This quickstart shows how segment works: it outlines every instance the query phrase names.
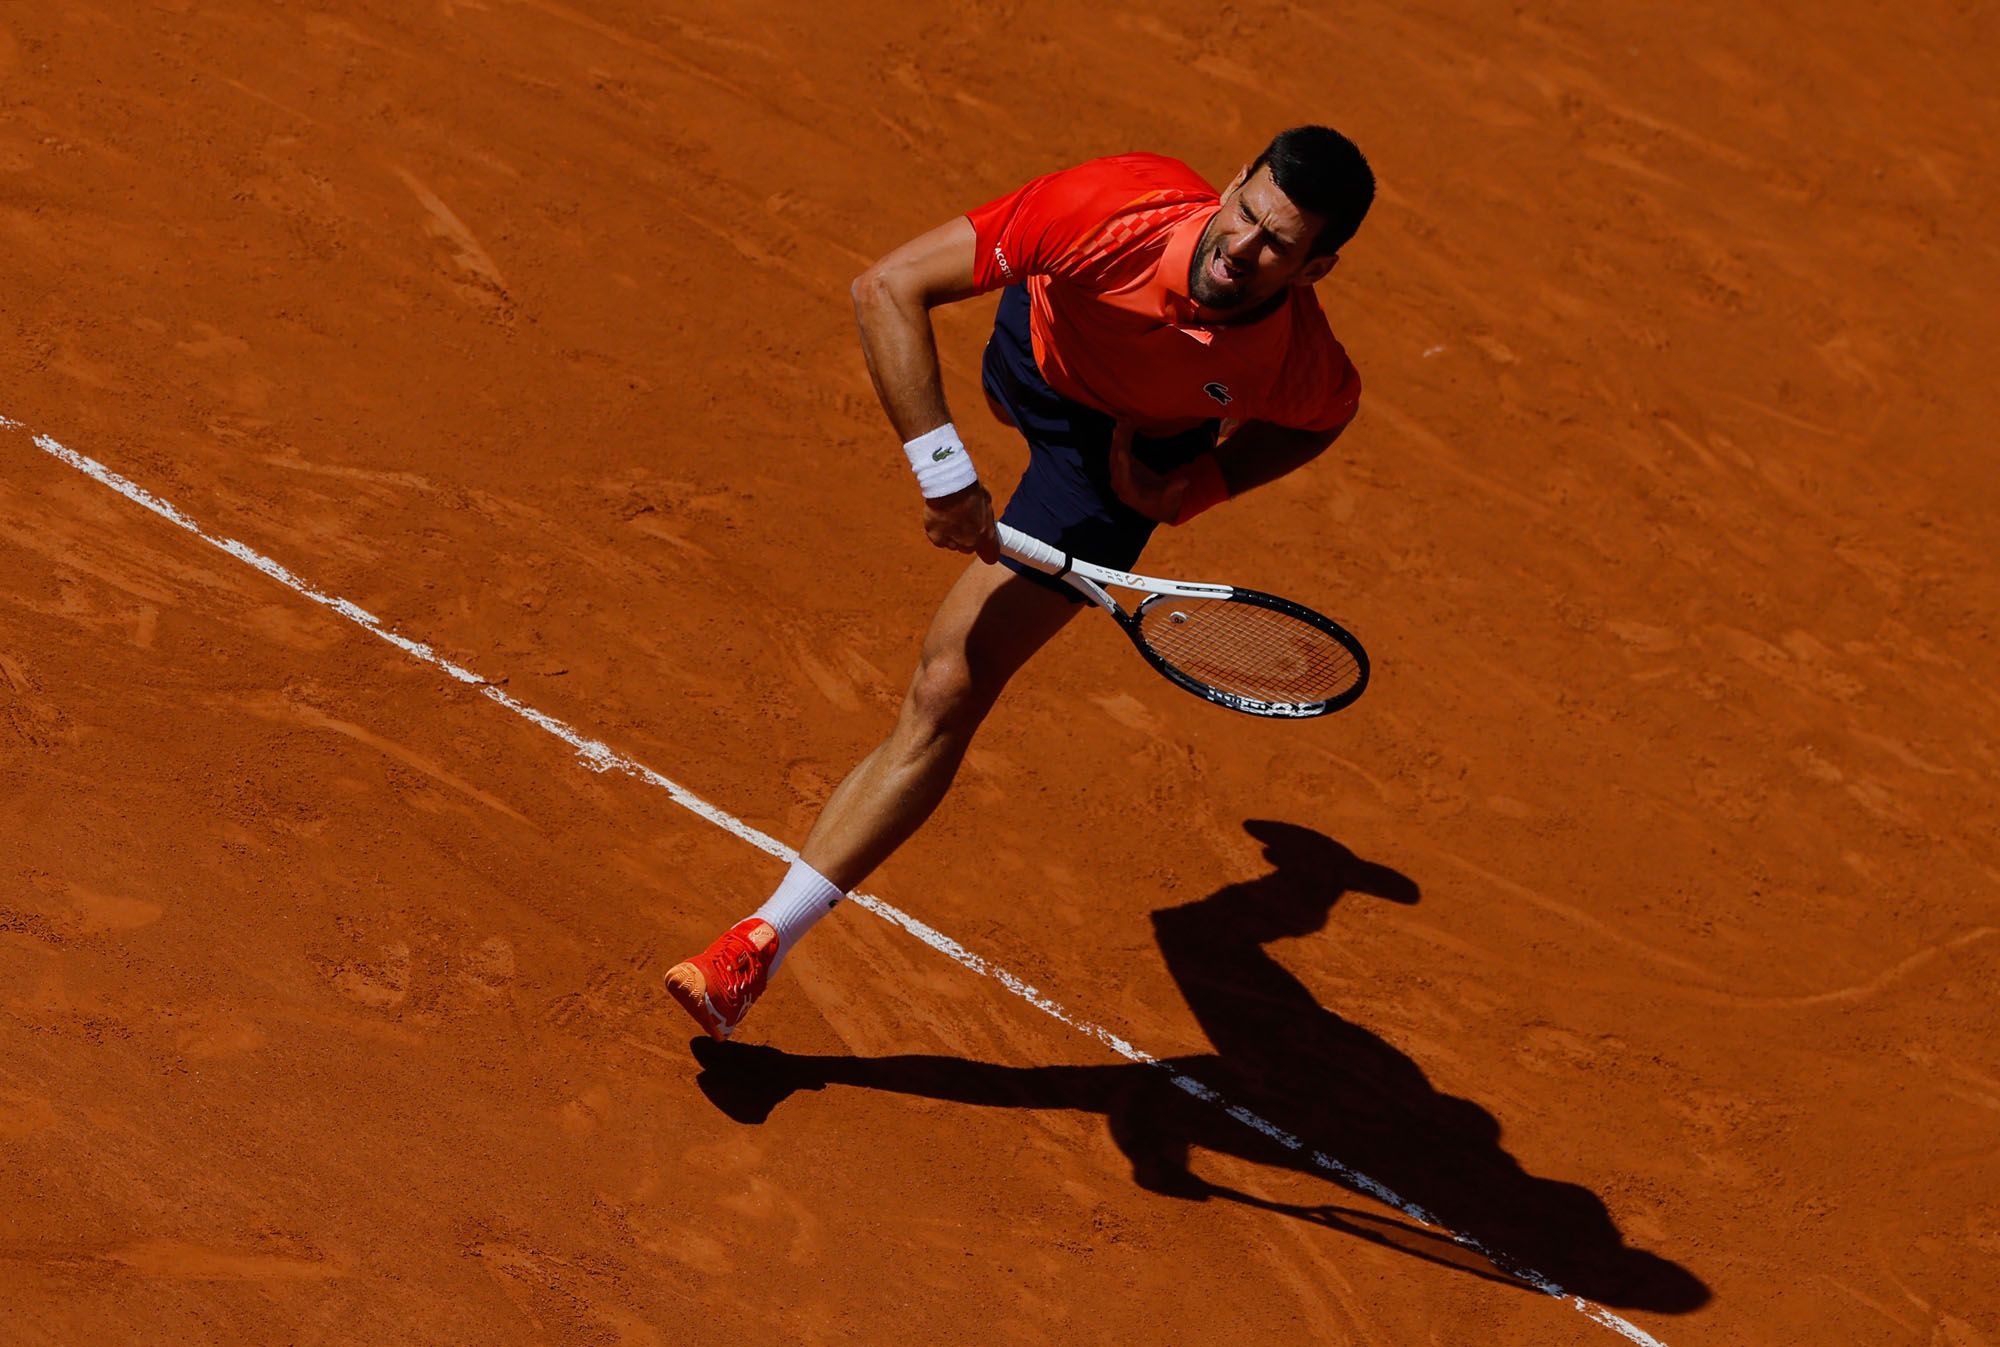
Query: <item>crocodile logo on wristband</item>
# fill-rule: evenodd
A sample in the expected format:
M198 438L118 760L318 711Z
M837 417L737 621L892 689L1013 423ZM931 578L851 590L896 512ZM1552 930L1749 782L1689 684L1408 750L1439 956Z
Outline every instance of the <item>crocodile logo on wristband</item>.
M903 448L926 499L935 499L964 489L978 480L971 458L951 422L946 423L905 442Z

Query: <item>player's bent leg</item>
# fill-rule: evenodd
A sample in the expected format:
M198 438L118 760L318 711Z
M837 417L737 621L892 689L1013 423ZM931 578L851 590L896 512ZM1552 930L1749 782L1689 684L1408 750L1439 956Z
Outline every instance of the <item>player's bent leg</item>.
M975 733L1013 675L1079 611L1078 604L1006 568L973 562L940 605L926 636L920 660L891 734L847 776L829 799L800 853L803 860L844 891L857 886L927 819L944 796Z
M971 563L939 607L926 636L920 660L893 731L842 782L823 809L801 853L771 899L699 955L675 965L665 977L665 988L713 1039L726 1039L741 1022L796 939L921 826L942 799L980 723L1015 672L1073 617L1079 606L1002 566Z

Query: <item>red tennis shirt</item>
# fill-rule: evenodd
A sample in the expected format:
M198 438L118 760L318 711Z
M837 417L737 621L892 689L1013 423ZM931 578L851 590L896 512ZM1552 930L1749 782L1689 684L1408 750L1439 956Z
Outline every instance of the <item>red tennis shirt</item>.
M1356 414L1359 376L1331 332L1311 286L1291 286L1280 303L1251 322L1230 322L1194 303L1188 292L1188 272L1194 249L1219 205L1219 193L1184 163L1159 155L1134 153L1096 160L1045 176L966 214L976 232L975 285L982 292L1025 281L1030 299L1032 349L1041 374L1058 394L1131 422L1143 433L1165 436L1220 416L1319 431L1340 429Z

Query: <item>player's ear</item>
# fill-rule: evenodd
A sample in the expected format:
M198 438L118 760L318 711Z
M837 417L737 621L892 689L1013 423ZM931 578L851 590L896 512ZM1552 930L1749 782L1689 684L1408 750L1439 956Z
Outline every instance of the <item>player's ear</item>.
M1302 266L1295 279L1295 284L1312 285L1322 279L1332 271L1339 261L1339 253L1334 253L1312 258Z
M1238 173L1220 195L1226 197L1240 189L1245 183L1249 175L1249 166L1246 164L1240 168Z

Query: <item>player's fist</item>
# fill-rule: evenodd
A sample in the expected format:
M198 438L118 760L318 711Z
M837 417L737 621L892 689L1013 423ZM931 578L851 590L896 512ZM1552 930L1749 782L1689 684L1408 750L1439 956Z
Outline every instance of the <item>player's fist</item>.
M1111 485L1121 501L1136 512L1157 522L1171 522L1179 517L1188 483L1182 475L1158 473L1137 459L1131 448L1133 429L1128 423L1118 422L1114 429L1111 442L1109 462Z
M957 492L925 501L924 526L927 537L934 546L954 551L976 553L982 561L993 563L999 556L998 536L990 495L982 483L975 482Z

